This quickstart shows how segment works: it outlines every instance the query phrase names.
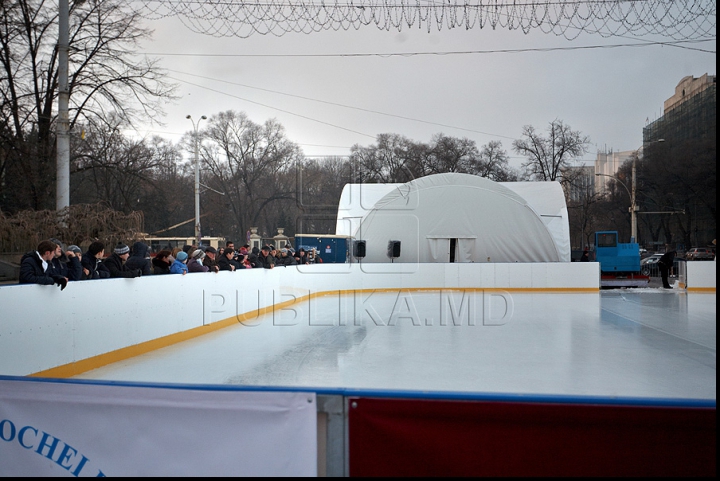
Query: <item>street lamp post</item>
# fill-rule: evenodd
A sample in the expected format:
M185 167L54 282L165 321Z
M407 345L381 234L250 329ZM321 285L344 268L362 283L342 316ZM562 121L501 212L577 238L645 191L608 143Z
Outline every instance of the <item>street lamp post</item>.
M201 243L200 205L200 183L199 168L198 145L198 127L201 120L206 120L207 118L204 114L196 123L189 114L185 117L192 122L194 130L194 164L195 184L194 188L195 202L195 237L199 247Z
M631 242L637 242L637 213L638 209L636 203L636 193L637 189L636 174L636 162L639 156L638 152L642 146L635 151L635 153L632 157L632 173L631 180L632 189L628 189L627 185L613 176L596 172L595 176L604 176L613 178L623 186L629 194L631 201L630 211L631 215ZM648 142L647 144L662 142L664 142L664 139L660 139Z
M637 234L636 204L636 200L635 195L636 191L635 176L635 160L633 159L632 191L628 188L626 184L617 178L613 176L606 174L599 173L595 173L595 176L604 176L612 178L623 186L630 196L631 202L630 213L631 211L631 242L636 242Z

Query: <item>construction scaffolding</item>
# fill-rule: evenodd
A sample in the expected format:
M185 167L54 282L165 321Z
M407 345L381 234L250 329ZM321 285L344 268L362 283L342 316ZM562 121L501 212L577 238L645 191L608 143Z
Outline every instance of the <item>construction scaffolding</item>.
M645 144L663 139L666 141L678 144L690 141L695 142L715 137L716 127L716 84L712 83L708 87L682 102L667 112L659 119L647 125L643 130L643 140Z

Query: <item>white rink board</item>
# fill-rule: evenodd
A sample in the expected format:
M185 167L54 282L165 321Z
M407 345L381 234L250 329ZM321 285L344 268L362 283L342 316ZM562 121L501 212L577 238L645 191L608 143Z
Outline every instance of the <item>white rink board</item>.
M691 290L696 289L716 289L716 267L717 265L715 261L689 261L684 263L686 267L686 287Z
M204 304L206 300L219 293L230 293L231 299L239 293L241 301L231 308L231 315L270 306L279 298L285 301L292 299L288 294L302 292L313 293L375 289L467 288L474 289L599 289L599 269L596 263L528 264L385 264L373 266L366 264L331 264L276 268L271 270L257 269L230 273L151 276L142 278L99 280L70 283L63 292L55 286L15 285L0 287L0 375L28 375L201 326L220 319L212 313L213 306Z

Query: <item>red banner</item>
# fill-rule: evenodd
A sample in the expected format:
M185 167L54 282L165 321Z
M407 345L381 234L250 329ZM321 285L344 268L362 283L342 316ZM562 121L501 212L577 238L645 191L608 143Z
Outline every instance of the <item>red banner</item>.
M716 476L716 414L714 408L641 407L635 406L458 401L350 398L349 403L349 463L351 476L694 476Z

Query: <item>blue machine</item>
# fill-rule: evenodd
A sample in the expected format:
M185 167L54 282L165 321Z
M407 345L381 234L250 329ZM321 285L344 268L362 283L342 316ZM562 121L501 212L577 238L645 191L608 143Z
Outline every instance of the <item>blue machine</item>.
M648 285L649 277L641 275L639 243L618 243L618 231L597 231L595 235L595 260L600 263L601 279L601 287L642 287Z
M296 251L303 247L307 252L314 248L321 258L323 263L348 263L350 256L350 251L352 238L347 236L304 234L296 234L294 239Z

